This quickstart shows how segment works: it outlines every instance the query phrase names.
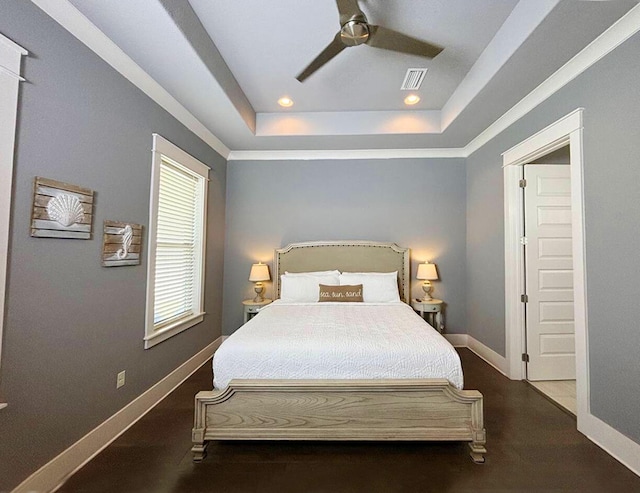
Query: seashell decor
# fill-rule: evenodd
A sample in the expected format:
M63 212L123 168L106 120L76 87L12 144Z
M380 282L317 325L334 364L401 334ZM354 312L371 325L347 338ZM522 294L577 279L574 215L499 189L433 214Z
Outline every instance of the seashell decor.
M89 189L36 176L34 186L34 193L31 228L31 236L38 237L80 239L91 239L92 233L94 192Z
M60 194L50 200L47 206L47 211L50 219L56 221L62 225L68 227L83 220L85 216L80 200L74 196L66 194Z

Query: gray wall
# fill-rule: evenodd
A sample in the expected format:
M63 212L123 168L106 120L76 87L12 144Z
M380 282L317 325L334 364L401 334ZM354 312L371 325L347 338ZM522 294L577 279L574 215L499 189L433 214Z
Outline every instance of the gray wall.
M252 283L247 281L251 264L257 261L272 263L274 249L292 242L319 240L366 240L391 241L412 249L413 296L423 294L415 275L417 262L427 259L437 264L441 280L434 283L434 295L446 301L447 331L464 333L466 329L465 296L465 170L463 159L432 159L392 160L229 162L227 185L227 222L225 255L224 334L230 334L242 324L242 300L254 296ZM272 286L269 282L266 295L272 296Z
M21 0L3 0L1 10L0 31L31 52L24 64L24 74L28 82L21 85L13 198L7 307L4 334L0 393L10 406L0 412L0 492L10 489L221 335L221 290L223 265L226 161L31 3ZM152 132L157 132L213 168L210 174L208 252L205 321L192 329L145 351L143 347L146 273L146 253L139 267L101 268L102 222L106 219L143 223L145 247L147 238ZM29 229L34 176L42 176L81 185L96 191L94 235L91 241L31 238ZM126 386L116 391L116 372L127 370Z
M591 409L593 414L640 444L640 365L637 358L640 345L639 317L640 279L638 275L640 230L640 87L637 82L640 71L640 35L637 34L467 159L467 268L468 330L470 334L504 355L505 324L504 317L504 233L501 153L578 107L584 107L584 185L589 354Z

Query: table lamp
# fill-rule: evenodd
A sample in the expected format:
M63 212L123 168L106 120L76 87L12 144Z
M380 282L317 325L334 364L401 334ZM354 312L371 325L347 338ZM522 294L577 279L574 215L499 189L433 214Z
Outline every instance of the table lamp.
M269 281L270 277L268 265L259 262L258 264L253 264L250 272L249 281L255 282L255 288L256 296L253 301L258 303L264 301L262 294L264 287L262 281Z
M435 264L426 262L418 265L418 268L416 278L423 281L422 287L425 293L424 298L423 296L422 301L431 301L432 299L430 292L432 291L432 287L431 280L438 280L438 276Z

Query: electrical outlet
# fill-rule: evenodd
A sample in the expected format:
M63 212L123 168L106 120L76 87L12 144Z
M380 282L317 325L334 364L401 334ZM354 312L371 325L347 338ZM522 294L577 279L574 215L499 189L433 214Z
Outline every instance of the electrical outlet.
M122 371L117 374L117 388L120 388L125 385L125 377L126 371Z

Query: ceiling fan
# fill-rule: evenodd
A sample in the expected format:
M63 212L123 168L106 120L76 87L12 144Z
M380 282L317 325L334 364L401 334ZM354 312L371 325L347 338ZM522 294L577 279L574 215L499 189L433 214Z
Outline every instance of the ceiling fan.
M332 41L295 79L302 82L347 47L356 46L366 44L373 47L432 58L439 54L443 48L381 26L369 24L364 13L360 10L357 0L336 0L337 5L340 16L340 22L341 28Z

